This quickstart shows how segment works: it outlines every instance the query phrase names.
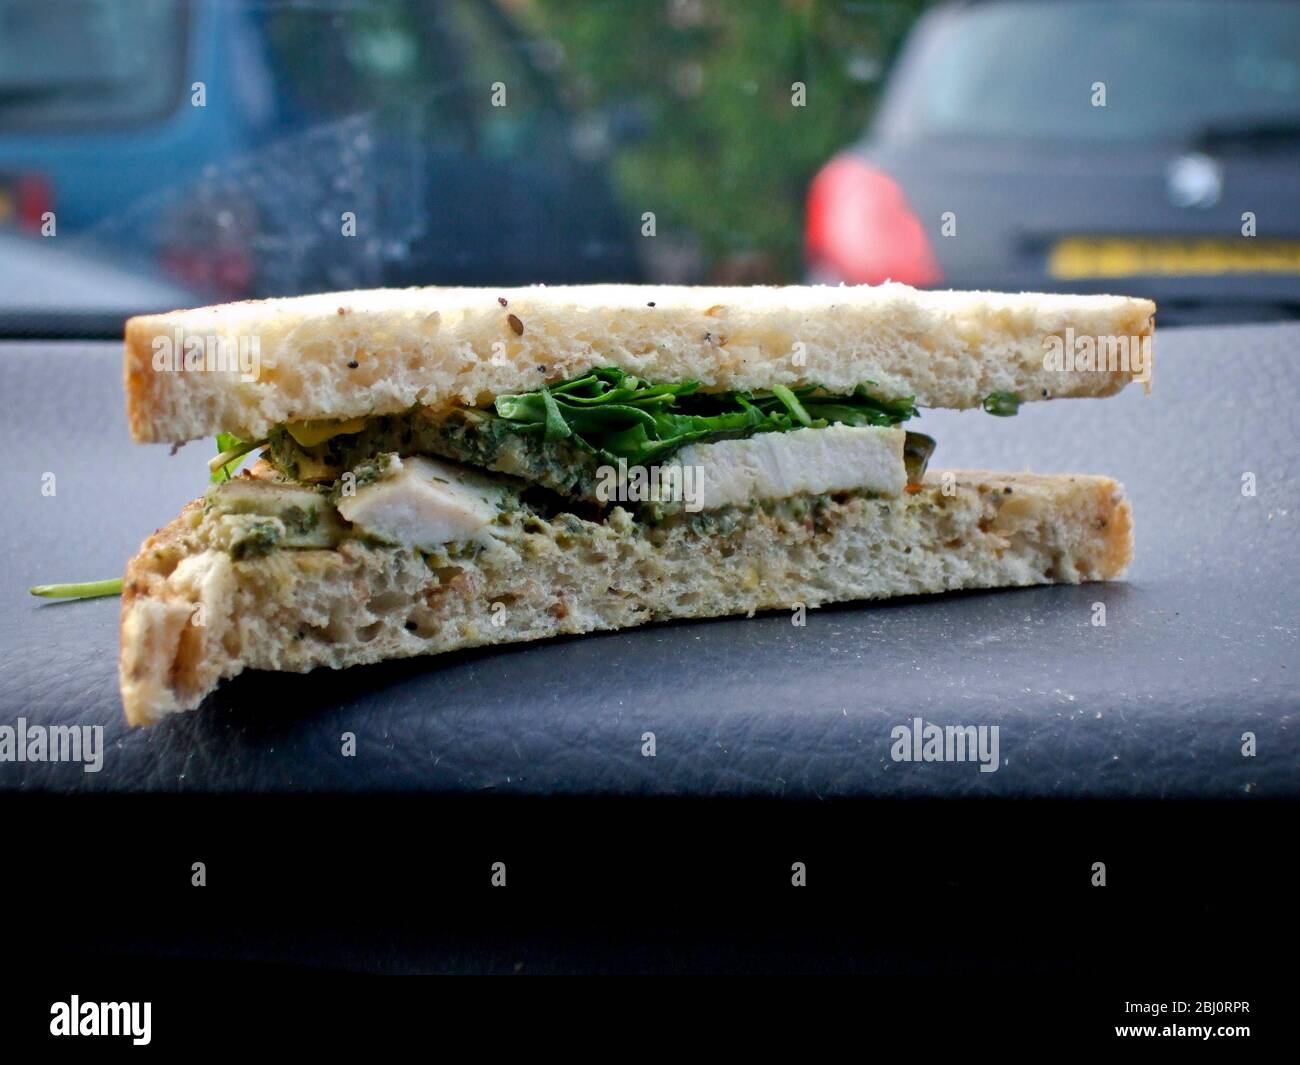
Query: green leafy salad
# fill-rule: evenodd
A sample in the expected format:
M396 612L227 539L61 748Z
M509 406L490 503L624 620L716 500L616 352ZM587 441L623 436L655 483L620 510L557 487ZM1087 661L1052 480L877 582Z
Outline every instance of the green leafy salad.
M698 381L656 386L609 366L559 385L517 395L497 396L494 412L518 432L538 434L547 442L566 440L605 459L645 464L665 458L688 443L745 437L762 432L782 432L802 428L822 428L832 424L891 427L919 414L911 397L888 401L872 395L864 385L848 396L827 396L816 385L792 389L778 384L767 393L701 393Z

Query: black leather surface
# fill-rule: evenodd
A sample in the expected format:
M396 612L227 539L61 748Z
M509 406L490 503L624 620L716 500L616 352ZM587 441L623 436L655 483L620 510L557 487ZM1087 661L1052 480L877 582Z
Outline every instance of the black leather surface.
M74 764L0 762L0 787L29 790L202 791L385 791L767 795L1293 796L1300 792L1297 675L1298 418L1300 326L1164 331L1157 341L1156 388L1148 399L1136 388L1105 402L1065 401L1028 405L1015 419L927 411L920 426L940 439L935 465L1109 473L1126 483L1136 514L1137 558L1126 583L981 593L812 611L801 629L784 614L681 624L305 676L247 675L224 687L202 710L144 731L124 727L116 682L117 600L46 604L26 595L31 583L117 576L143 537L203 490L210 444L192 443L177 453L131 444L125 427L118 344L0 344L0 377L5 391L0 478L5 551L0 573L0 722L103 724L106 753L98 774ZM890 759L890 730L916 716L938 724L999 725L1001 767L982 774L974 763L898 763ZM357 757L340 755L344 732L357 735ZM656 733L657 757L641 756L644 732ZM1106 603L1106 627L1091 625L1095 602ZM1257 496L1242 496L1242 474L1255 474ZM1240 753L1246 731L1256 735L1257 756ZM45 473L55 474L56 495L41 494Z

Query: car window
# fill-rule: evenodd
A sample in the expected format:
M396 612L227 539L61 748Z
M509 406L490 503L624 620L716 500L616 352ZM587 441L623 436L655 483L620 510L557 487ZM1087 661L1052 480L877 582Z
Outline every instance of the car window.
M477 0L421 0L407 5L360 5L339 7L268 9L266 26L273 44L272 64L285 105L299 107L314 120L372 112L388 127L408 128L415 117L422 135L444 151L468 151L507 156L542 143L558 124L556 103L534 72L529 49L490 5ZM478 107L496 84L504 87L500 106Z
M38 301L33 286L59 276L103 279L106 292L137 293L101 328L116 335L127 312L375 286L621 283L738 284L898 280L929 287L1129 291L1159 299L1165 323L1184 305L1208 316L1300 317L1300 218L1293 189L1300 150L1300 3L1277 0L430 0L0 0L0 276L27 280L0 287L0 331L39 304L43 324L58 306L104 305L79 286L51 286ZM939 228L960 215L960 237Z
M186 50L185 7L170 0L61 0L10 0L0 5L0 128L51 130L88 124L113 125L134 123L158 116L180 105Z
M1282 0L1161 0L1118 4L1095 0L1061 0L1052 3L994 2L957 10L938 22L908 77L887 103L880 127L888 135L935 138L980 136L1032 139L1175 140L1192 138L1207 130L1262 124L1300 126L1300 5ZM1093 101L1100 86L1105 92L1104 106Z

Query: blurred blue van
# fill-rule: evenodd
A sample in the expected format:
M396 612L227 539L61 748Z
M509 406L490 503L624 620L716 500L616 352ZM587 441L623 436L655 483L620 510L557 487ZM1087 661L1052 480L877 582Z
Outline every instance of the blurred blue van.
M234 0L63 0L0 0L0 230L38 232L46 212L54 212L58 235L113 261L160 272L193 290L224 299L385 284L571 282L638 279L637 216L616 203L602 156L564 105L553 48L522 33L492 0L413 0L302 5ZM505 107L493 98L496 84L506 92Z

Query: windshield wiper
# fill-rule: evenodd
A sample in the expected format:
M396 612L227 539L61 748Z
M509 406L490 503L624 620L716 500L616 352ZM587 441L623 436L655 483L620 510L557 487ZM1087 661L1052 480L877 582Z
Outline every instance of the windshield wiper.
M1276 119L1249 119L1236 122L1210 123L1200 128L1191 139L1193 144L1201 148L1222 150L1227 147L1238 146L1264 150L1300 147L1300 118L1292 119L1280 118Z

